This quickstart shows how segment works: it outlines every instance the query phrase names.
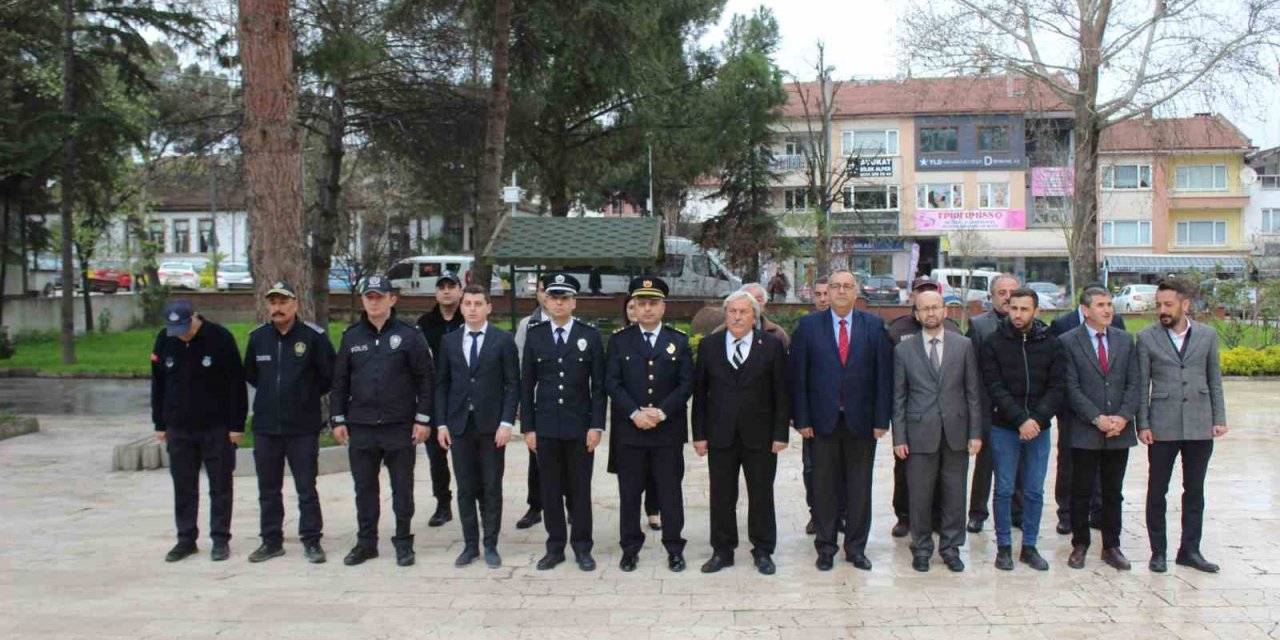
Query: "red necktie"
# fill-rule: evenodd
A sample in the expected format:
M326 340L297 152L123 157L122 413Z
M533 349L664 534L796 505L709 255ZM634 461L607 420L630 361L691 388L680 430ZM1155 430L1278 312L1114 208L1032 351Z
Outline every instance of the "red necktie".
M839 321L838 346L839 354L842 365L846 365L849 352L849 337L846 324L846 320L842 318Z
M1104 375L1107 375L1109 368L1105 339L1105 333L1097 333L1098 347L1098 356L1101 370Z

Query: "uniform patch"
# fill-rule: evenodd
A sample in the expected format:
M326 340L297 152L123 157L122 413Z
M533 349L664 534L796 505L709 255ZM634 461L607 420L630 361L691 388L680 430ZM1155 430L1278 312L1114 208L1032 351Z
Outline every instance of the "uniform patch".
M305 355L307 348L306 343L302 342L296 342L294 346L294 352L297 357L301 357Z
M587 342L584 338L580 338L577 342L577 347L578 345L579 350L585 352L587 348Z
M172 368L174 365L174 361L172 357L166 357L164 363L167 369L168 368Z
M168 318L170 322L178 322L180 318L179 314L175 312L171 312Z
M398 348L402 342L401 336L397 335L392 335L389 340L390 349L394 350Z
M207 367L205 368L212 366L213 362L211 356L205 356L201 362L202 366Z
M273 358L269 355L257 355L254 361L261 362L270 362Z
M353 353L365 352L369 351L369 347L366 343L365 345L357 345L350 348L349 352L355 354Z
M674 343L668 343L667 349L666 350L668 354L670 354L674 355L676 352L676 347Z

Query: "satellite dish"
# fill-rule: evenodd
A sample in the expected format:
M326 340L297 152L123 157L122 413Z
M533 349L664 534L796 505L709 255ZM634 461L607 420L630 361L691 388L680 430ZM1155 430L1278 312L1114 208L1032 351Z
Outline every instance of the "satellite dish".
M1241 168L1239 175L1239 179L1241 184L1246 186L1254 184L1258 178L1257 172L1251 167L1246 166Z

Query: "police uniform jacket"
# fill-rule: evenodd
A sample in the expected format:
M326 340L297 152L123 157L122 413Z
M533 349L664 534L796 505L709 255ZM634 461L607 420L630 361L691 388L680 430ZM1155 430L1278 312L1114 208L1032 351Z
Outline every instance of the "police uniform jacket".
M323 427L320 400L330 389L335 357L334 349L325 331L316 324L295 319L289 331L282 335L271 322L265 323L250 333L245 355L245 379L257 389L253 404L255 433L272 434L315 434Z
M529 326L522 363L521 433L535 432L538 436L559 439L583 438L590 429L603 430L605 426L606 395L603 390L605 354L598 329L575 318L563 348L556 345L551 321Z
M231 333L226 328L201 317L201 326L189 342L184 342L177 337L168 337L164 329L159 332L151 356L151 390L152 420L156 431L199 431L209 429L223 429L243 433L247 410L247 392L239 350Z
M394 312L379 332L363 313L361 319L345 330L337 353L330 402L333 425L340 426L351 424L363 426L422 424L430 424L434 393L434 367L430 351L422 332L415 326L397 318Z
M638 323L616 332L610 339L604 386L612 404L613 437L620 444L639 447L675 446L688 441L687 403L693 390L693 359L687 335L672 327L663 324L655 339L655 346L650 350ZM629 418L634 411L648 407L656 407L667 417L653 429L642 430Z

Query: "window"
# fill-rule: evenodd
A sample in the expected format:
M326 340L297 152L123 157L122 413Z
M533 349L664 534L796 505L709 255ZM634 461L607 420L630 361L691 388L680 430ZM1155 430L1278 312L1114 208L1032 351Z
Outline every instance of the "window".
M977 131L979 150L985 152L1006 152L1010 150L1010 127L1006 125L998 126L981 126L977 127Z
M844 210L899 210L899 194L897 185L869 185L867 186L848 186L844 187L843 202Z
M1226 165L1194 165L1192 166L1181 166L1176 169L1176 189L1183 190L1226 190Z
M801 155L806 151L800 137L786 137L784 143L784 155L791 156L796 156Z
M683 273L686 254L668 253L666 256L663 267L661 271L662 276L670 278L679 278Z
M433 277L437 277L444 271L451 271L455 274L460 274L462 271L462 263L438 263L424 262L417 264L417 276L422 278ZM407 275L404 277L411 277Z
M808 189L786 189L784 192L784 210L788 212L802 211L808 209Z
M920 153L935 153L958 152L958 129L953 127L920 128Z
M922 184L917 186L917 208L926 209L960 209L963 205L963 184Z
M191 229L189 220L174 220L173 227L174 234L173 253L189 253L191 250Z
M389 280L401 280L409 278L413 276L414 264L407 262L403 262L393 266L386 272L385 277Z
M214 236L213 219L202 219L198 221L199 247L199 252L204 253L208 253L214 251L216 242Z
M1178 222L1176 226L1176 244L1180 246L1226 246L1226 221L1190 221L1188 222Z
M1151 165L1112 165L1104 169L1102 185L1102 189L1151 189Z
M156 246L161 253L166 252L166 225L164 221L156 220L148 223L147 232L148 241Z
M979 183L979 208L984 209L1005 209L1009 207L1009 187L1008 183Z
M862 156L895 155L899 154L898 130L860 130L858 131L843 131L842 136L842 153L846 156Z
M714 270L709 256L703 253L697 253L692 255L692 264L694 273L701 276L715 276Z
M1267 209L1262 209L1261 230L1264 233L1280 233L1280 209L1269 208Z
M1061 196L1036 196L1033 201L1032 217L1029 225L1034 226L1060 226L1068 219L1070 204L1067 197Z
M1106 221L1101 224L1102 245L1112 247L1139 246L1151 246L1151 223L1147 221Z

